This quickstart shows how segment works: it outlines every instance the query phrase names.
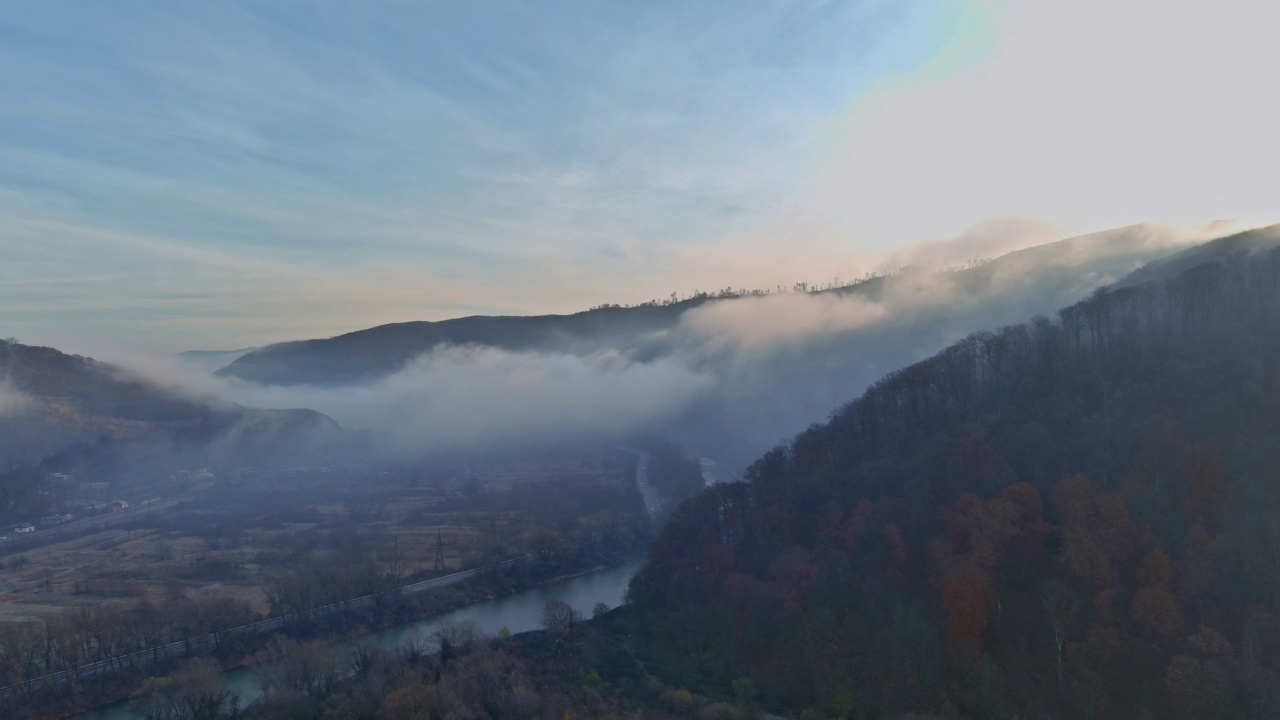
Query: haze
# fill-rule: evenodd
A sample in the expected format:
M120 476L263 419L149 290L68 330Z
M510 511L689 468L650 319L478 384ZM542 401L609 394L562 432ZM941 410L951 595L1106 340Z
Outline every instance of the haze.
M0 13L0 715L17 720L521 717L1280 718L1280 381L1280 65L1273 56L1280 6L1258 0L783 0L615 3L265 2L8 3Z

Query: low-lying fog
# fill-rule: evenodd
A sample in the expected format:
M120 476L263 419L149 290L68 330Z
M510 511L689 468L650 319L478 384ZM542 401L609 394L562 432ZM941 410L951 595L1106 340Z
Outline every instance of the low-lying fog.
M630 339L614 348L582 354L570 352L512 352L480 346L437 346L389 377L354 387L270 386L209 375L207 364L113 358L143 375L185 391L264 408L311 408L327 414L348 429L369 430L392 452L423 453L569 441L612 441L638 434L666 436L718 461L731 474L772 446L826 416L884 374L932 354L969 333L1048 314L1152 259L1171 252L1198 236L1169 229L1139 226L1023 251L962 272L915 272L869 283L842 292L810 293L789 292L711 302L686 311L670 329ZM928 248L914 252L910 258L920 266L929 260ZM946 258L956 250L944 245L933 254Z

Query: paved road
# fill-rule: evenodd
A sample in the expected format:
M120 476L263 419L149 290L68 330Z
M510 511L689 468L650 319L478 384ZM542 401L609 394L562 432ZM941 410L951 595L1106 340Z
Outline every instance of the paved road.
M7 542L12 544L3 548L10 552L22 552L43 541L57 542L73 534L93 532L106 527L131 521L150 513L166 510L181 502L190 498L190 494L171 498L147 500L134 505L127 509L115 512L92 515L66 522L37 529L33 534L15 534L10 527L0 534L6 534L10 537Z
M620 448L639 457L636 473L637 486L643 498L648 514L657 515L662 511L662 502L659 494L649 481L648 473L649 453L624 447Z
M118 667L164 656L187 654L191 648L211 646L216 638L213 634L158 646L85 665L27 681L21 686L26 689L46 685L57 686L77 678L89 677ZM530 557L522 556L493 565L466 570L401 586L400 592L404 594L415 593L456 583L489 569L505 566ZM343 602L335 603L311 609L304 614L305 618L321 617L348 609L368 606L376 602L377 596L367 595ZM282 629L294 616L278 616L230 629L219 634L224 636L237 633L252 632L259 633ZM0 688L0 699L7 698L18 690L17 686Z

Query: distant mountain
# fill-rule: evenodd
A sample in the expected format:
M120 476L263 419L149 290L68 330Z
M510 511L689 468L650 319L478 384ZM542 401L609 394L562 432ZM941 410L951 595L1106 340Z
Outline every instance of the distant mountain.
M585 354L606 347L628 346L646 334L672 327L685 310L705 303L703 298L666 306L658 305L632 308L608 307L570 315L524 316L473 316L440 321L420 321L384 325L331 338L278 343L246 353L216 373L260 383L285 385L304 384L330 385L359 383L383 377L401 369L414 358L441 345L480 345L515 351L549 351Z
M751 296L707 296L671 304L600 308L569 315L519 316L472 316L435 322L423 321L383 325L330 338L278 343L244 353L216 372L266 385L339 385L365 382L395 373L417 356L443 345L479 345L514 351L538 351L586 355L604 348L632 351L651 349L651 336L674 329L689 311L711 304L750 301ZM1073 238L1012 253L978 267L952 272L920 272L905 276L886 277L811 294L856 295L875 301L898 292L911 293L928 287L940 287L960 293L1005 296L1020 303L1031 303L1033 311L1049 311L1096 286L1107 283L1177 248L1169 242L1172 232L1153 226L1136 226Z
M328 339L281 343L251 351L219 370L218 374L270 385L307 385L331 388L376 383L408 368L411 376L385 393L366 393L361 399L397 397L404 388L428 384L418 379L437 366L430 361L416 366L414 359L448 345L472 345L519 353L564 354L586 359L595 372L620 373L659 366L698 379L699 390L680 401L675 410L635 420L633 431L676 438L699 454L714 458L732 472L778 441L829 415L838 398L854 396L883 374L926 357L971 332L1051 312L1187 245L1176 232L1155 226L1140 225L1077 237L1012 253L973 267L951 271L919 271L871 278L843 287L813 292L704 296L673 304L601 308L566 316L476 317L385 325ZM401 404L394 413L368 406L350 420L399 418L389 432L409 433L432 424L405 422L420 410ZM626 382L601 385L623 418L639 402ZM545 404L531 413L543 438L547 427L555 427L560 407ZM468 412L467 387L450 387L451 412ZM345 405L325 405L318 392L315 406L344 420ZM423 393L415 408L430 408L439 396ZM494 378L490 386L520 388L521 383ZM515 430L497 441L508 442L520 435Z
M1148 282L1158 282L1172 278L1190 269L1211 264L1215 265L1234 260L1245 260L1258 253L1280 246L1280 223L1220 238L1189 248L1152 262L1122 279L1117 286L1133 286Z
M206 372L211 373L236 360L240 357L256 349L254 346L240 349L226 351L218 350L194 350L177 353L177 358L186 364L196 369Z
M310 410L260 410L206 398L190 397L156 384L113 365L47 348L0 340L0 440L0 469L37 462L72 448L108 443L127 444L159 443L176 452L196 452L218 442L229 463L244 453L243 459L259 461L270 454L287 455L290 447L317 435L335 435L342 431L330 418Z

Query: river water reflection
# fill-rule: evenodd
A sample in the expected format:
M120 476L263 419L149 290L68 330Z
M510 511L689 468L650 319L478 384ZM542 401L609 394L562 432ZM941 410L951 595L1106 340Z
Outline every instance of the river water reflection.
M387 628L356 639L350 643L370 642L385 649L392 650L426 640L445 623L453 621L473 621L485 634L494 635L505 626L512 634L541 628L544 603L559 599L588 616L599 602L613 608L621 604L630 578L639 570L642 561L637 559L617 567L574 578L552 585L519 592L505 597L468 606L425 619ZM243 706L260 696L258 684L258 668L251 666L229 671L223 674L225 686L239 697ZM75 720L141 720L141 716L129 712L126 701L120 701L74 716Z

